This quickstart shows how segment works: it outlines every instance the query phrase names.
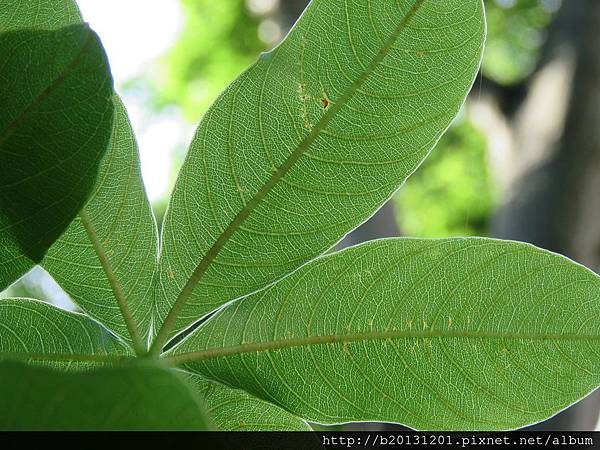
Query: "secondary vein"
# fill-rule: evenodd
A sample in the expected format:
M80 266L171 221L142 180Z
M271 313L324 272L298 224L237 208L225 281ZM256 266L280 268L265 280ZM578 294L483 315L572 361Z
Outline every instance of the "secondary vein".
M196 287L212 263L229 240L253 211L309 148L333 118L352 97L391 50L399 36L422 5L425 0L416 0L415 4L402 20L374 58L359 77L353 82L347 90L329 109L284 163L275 170L272 176L248 202L221 234L202 259L181 291L164 321L149 352L155 356L161 352L168 339L169 335L185 305Z

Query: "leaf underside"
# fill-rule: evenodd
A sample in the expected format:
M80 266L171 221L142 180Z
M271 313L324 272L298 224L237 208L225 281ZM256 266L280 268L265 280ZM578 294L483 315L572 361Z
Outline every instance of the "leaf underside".
M59 283L85 312L101 322L116 334L128 342L132 339L115 296L121 295L128 308L142 338L147 341L151 320L153 294L152 290L157 258L157 231L149 203L142 183L137 145L124 106L116 94L114 98L115 109L112 135L106 155L99 169L99 178L96 187L84 209L84 218L78 217L50 249L43 262L43 266ZM104 265L99 253L105 257Z
M67 369L90 367L94 361L79 360L81 356L124 355L131 353L127 347L113 337L100 325L84 315L65 311L46 303L34 300L20 299L0 299L0 360L15 359ZM60 355L62 360L52 360L52 355Z
M229 388L218 383L209 381L197 375L187 374L186 378L196 389L205 406L207 415L219 431L311 431L310 426L304 421L279 407L250 395L243 391Z
M600 384L600 357L596 348L600 338L597 318L600 314L600 278L587 269L561 257L525 244L485 239L454 238L437 240L397 239L376 241L316 260L270 288L226 307L174 350L187 369L272 402L307 420L318 422L379 421L401 423L417 429L438 430L489 430L512 429L543 420L583 397Z
M2 8L0 8L0 33L24 29L53 30L73 25L81 24L82 20L77 4L74 0L29 0L25 2L21 0L2 0Z

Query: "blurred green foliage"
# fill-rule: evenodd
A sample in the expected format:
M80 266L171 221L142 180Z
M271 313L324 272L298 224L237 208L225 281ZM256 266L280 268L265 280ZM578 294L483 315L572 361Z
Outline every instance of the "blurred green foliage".
M197 122L219 93L267 47L258 37L259 24L266 18L252 15L249 11L246 0L229 0L224 2L208 0L181 0L186 17L186 24L176 45L163 58L159 84L154 89L156 106L178 105L189 121ZM406 235L426 237L461 235L486 235L489 219L494 209L494 188L486 158L486 145L484 137L464 118L449 130L420 171L416 173L400 191L395 200L401 229ZM501 84L514 84L525 80L535 69L553 13L560 5L560 0L485 0L488 19L488 40L482 68L485 76Z
M560 0L486 0L486 6L488 25L488 36L482 70L487 77L501 84L513 84L523 81L535 68L545 40L546 30L552 19L552 15L560 5Z
M473 125L463 118L452 126L420 169L407 182L396 196L395 202L400 228L406 235L416 237L435 237L485 235L489 219L494 207L494 188L487 160L487 146L484 138Z
M156 102L158 107L174 103L182 108L185 116L190 121L197 122L219 93L266 48L258 38L257 30L260 20L250 14L243 0L216 1L212 0L180 0L186 17L186 24L177 42L164 58L157 88Z

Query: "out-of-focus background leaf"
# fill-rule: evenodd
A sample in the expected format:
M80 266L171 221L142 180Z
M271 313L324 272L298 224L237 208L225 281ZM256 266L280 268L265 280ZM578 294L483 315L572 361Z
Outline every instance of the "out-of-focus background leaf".
M486 4L489 35L482 69L485 75L496 82L508 85L520 82L527 78L535 69L547 35L547 29L551 22L554 14L561 7L561 0L488 0Z
M23 431L45 431L49 430L72 431L131 431L203 431L211 429L212 425L204 413L201 398L185 385L182 378L171 370L148 364L129 365L117 368L106 368L94 371L65 373L41 367L34 367L14 362L2 361L0 368L0 430Z
M596 0L485 0L489 29L488 42L480 75L464 110L423 166L382 210L341 244L348 245L374 238L400 234L424 237L479 235L521 240L567 255L596 271L600 270L600 68L600 2ZM221 90L262 52L278 44L305 6L308 0L147 0L78 0L83 14L102 39L110 59L117 88L126 103L139 141L144 179L159 220L163 216L167 198L197 123ZM600 396L596 394L538 427L549 429L592 430L597 424ZM33 291L31 296L56 302L60 291L40 268L11 289L21 296ZM369 428L382 428L381 424L369 424ZM112 12L119 8L119 18Z
M450 129L422 166L409 180L394 200L397 212L397 220L400 227L406 235L418 237L435 237L484 235L488 234L489 220L495 204L495 189L487 162L485 137L471 122L468 118L461 117Z
M157 82L153 85L155 106L160 109L172 104L182 108L186 118L195 124L200 120L204 112L229 81L233 80L242 71L253 62L259 52L265 50L265 44L259 39L258 30L261 21L245 4L245 0L233 0L222 2L199 0L181 0L181 6L186 18L186 23L173 47L161 60Z

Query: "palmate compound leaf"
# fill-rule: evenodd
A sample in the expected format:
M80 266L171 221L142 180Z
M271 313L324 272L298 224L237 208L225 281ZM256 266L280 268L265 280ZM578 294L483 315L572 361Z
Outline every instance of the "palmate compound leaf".
M173 371L148 364L141 364L76 373L61 373L44 368L27 366L13 362L0 362L0 430L146 430L150 431L165 430L207 430L209 424L198 397L186 383Z
M11 1L0 15L0 53L3 57L0 66L0 183L0 289L4 288L41 260L49 247L64 231L87 199L94 185L98 168L110 136L113 110L112 95L112 83L105 54L95 33L85 25L73 25L55 30L41 29L18 29L21 19L13 19L19 8L11 8Z
M128 342L132 343L132 334L136 334L141 347L145 347L150 328L153 296L151 289L156 268L157 250L157 230L141 177L139 158L135 139L124 106L116 94L114 98L115 107L113 129L107 152L99 170L99 178L95 189L80 215L50 249L43 262L43 266L71 296L82 309ZM124 317L128 317L130 330Z
M419 165L458 112L472 84L480 62L485 32L482 0L314 0L282 44L264 56L228 88L207 113L199 127L178 180L162 232L163 241L159 270L161 292L156 305L158 318L168 318L155 347L160 347L170 336L226 302L262 288L322 253L375 212Z
M204 404L207 416L219 431L311 431L310 426L305 421L277 406L252 396L241 390L230 388L208 380L196 374L186 374L186 378L197 390Z
M268 289L227 306L173 350L175 360L190 370L274 403L307 420L329 424L352 421L376 421L397 422L422 430L489 430L512 429L542 420L570 405L600 385L600 322L600 277L563 257L524 244L478 238L456 238L439 240L395 239L376 241L318 259Z
M10 359L58 367L63 369L87 367L96 363L104 363L118 357L118 355L127 355L131 351L126 346L111 335L98 323L81 314L64 311L47 303L34 300L20 299L0 299L0 361Z

